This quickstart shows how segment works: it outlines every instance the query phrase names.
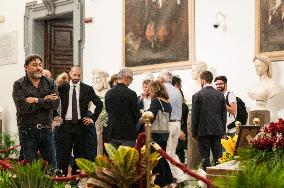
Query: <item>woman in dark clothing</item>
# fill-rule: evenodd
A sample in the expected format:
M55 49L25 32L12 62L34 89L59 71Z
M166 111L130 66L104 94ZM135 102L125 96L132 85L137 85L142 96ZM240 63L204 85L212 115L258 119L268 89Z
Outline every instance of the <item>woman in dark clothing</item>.
M169 102L169 97L163 84L158 81L155 81L150 83L149 88L150 95L152 99L151 100L150 108L147 110L150 111L154 114L154 118L155 120L158 110L163 110L164 108L164 111L170 114L172 110L171 104ZM163 157L159 159L158 163L154 169L153 170L153 174L157 174L155 181L155 185L156 184L162 187L170 184L173 183L173 177L168 163L165 158L163 158ZM166 147L169 134L167 133L161 133L163 134L156 133L152 133L152 137L153 141L160 145L163 150L166 150Z

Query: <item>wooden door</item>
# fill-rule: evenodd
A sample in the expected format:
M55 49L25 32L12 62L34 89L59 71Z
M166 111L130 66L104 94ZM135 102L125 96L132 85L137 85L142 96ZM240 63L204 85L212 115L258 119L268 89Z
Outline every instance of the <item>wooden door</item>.
M49 70L51 71L53 78L56 78L58 74L62 73L63 72L69 72L70 68L73 64L73 28L72 19L67 19L69 20L50 20L45 22L45 56L45 60L44 67Z

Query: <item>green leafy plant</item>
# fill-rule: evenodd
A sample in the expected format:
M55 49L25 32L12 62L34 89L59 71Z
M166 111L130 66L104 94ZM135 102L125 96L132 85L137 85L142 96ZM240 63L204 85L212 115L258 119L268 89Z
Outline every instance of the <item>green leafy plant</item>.
M14 164L12 170L0 171L0 187L3 188L57 188L64 188L66 184L62 183L58 183L54 182L53 181L49 175L50 169L43 160L38 160L24 166L21 164Z
M277 188L284 187L284 180L283 182L284 174L284 151L281 149L275 151L251 149L244 149L242 150L238 150L239 157L236 159L240 160L240 164L241 170L233 176L227 178L217 179L216 183L219 187L242 188L264 188L262 187L269 188Z
M1 143L0 144L0 150L6 149L16 145L17 144L17 140L16 137L8 133L4 133L6 132L0 134L0 136ZM2 158L6 158L10 156L12 154L18 154L18 150L16 148L2 153L0 153L0 157Z
M141 150L141 156L135 148L125 146L121 146L116 150L111 144L104 144L109 157L105 156L97 156L94 162L84 159L80 158L75 160L80 169L84 171L89 175L92 176L92 182L96 187L107 188L128 188L128 187L146 174L147 155L144 147ZM148 154L150 155L150 167L152 170L157 163L159 156L160 155L156 152ZM139 173L136 172L139 170Z

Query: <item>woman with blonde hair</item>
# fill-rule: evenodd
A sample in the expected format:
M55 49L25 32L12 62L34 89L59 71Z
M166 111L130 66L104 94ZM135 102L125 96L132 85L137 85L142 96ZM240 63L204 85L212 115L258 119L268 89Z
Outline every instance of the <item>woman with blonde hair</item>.
M66 82L69 82L69 78L67 73L65 72L61 72L63 73L60 73L57 77L55 81L57 85L58 86L59 86Z
M169 113L169 118L172 111L172 109L171 105L169 101L169 96L164 85L158 81L153 81L155 82L150 82L149 87L149 92L152 99L151 100L150 108L147 110L154 114L154 121L159 110ZM172 183L173 183L173 178L170 167L168 163L165 158L161 158L156 166L153 170L153 174L157 174L156 178L154 182L161 187L166 186ZM166 150L167 142L169 135L169 133L152 133L152 138L156 143L160 145L163 150Z

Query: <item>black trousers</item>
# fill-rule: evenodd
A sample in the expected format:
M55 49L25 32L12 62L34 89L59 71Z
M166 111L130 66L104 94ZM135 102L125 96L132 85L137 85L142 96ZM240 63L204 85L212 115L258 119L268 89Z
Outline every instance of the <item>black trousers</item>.
M79 158L86 158L85 153L86 131L86 127L80 120L79 123L75 124L71 122L64 122L62 125L61 133L62 149L62 153L60 163L60 169L62 169L64 174L67 175L69 163L71 159L71 153L73 148L73 151L74 159ZM75 174L78 167L75 162L73 167L72 168L72 174Z
M202 166L203 170L206 170L206 166L207 167L211 166L210 161L210 149L212 150L213 158L216 165L218 163L218 159L222 156L222 149L221 140L222 136L218 135L209 135L207 136L200 136L198 139L198 145L199 149L203 162L202 161Z

